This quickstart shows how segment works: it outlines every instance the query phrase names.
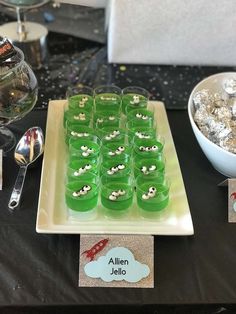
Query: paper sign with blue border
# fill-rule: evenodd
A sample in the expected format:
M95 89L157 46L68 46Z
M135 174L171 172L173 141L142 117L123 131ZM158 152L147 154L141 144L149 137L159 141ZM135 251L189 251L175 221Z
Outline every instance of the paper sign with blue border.
M98 235L81 235L80 244L80 258L79 281L79 286L83 287L121 287L154 288L153 249L154 240L152 236L126 235L108 235L104 236Z

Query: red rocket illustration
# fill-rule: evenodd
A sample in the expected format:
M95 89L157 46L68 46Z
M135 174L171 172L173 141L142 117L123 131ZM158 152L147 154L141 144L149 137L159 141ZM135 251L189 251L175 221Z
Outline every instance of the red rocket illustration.
M85 251L81 254L86 254L86 257L91 259L89 260L92 261L93 261L96 254L103 250L104 248L107 244L109 240L110 239L104 239L98 242L88 250Z
M236 200L236 192L233 192L230 196L230 198L233 198L231 199Z

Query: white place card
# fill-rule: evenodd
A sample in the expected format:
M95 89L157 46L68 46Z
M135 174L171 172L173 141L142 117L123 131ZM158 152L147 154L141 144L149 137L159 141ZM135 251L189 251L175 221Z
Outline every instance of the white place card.
M228 221L234 223L236 223L236 179L228 179Z
M80 256L79 279L79 287L124 287L147 288L154 288L154 256L153 252L154 240L153 236L129 235L81 235L80 240Z

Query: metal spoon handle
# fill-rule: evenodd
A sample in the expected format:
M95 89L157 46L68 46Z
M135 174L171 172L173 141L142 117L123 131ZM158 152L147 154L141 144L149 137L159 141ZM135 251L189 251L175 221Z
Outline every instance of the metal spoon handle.
M24 183L26 173L27 169L27 166L21 166L18 173L13 190L11 195L10 200L8 204L8 209L9 207L10 211L14 211L18 206L20 201L21 196Z

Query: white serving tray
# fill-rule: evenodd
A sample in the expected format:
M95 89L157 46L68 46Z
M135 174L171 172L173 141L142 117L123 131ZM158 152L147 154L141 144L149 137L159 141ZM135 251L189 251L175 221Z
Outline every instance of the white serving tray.
M191 216L181 172L164 105L163 103L154 101L149 103L149 107L153 110L158 127L158 133L165 138L165 145L164 152L166 159L166 174L170 179L171 183L170 194L170 202L162 218L158 219L146 219L137 214L135 210L131 210L129 216L118 219L110 219L101 214L99 205L98 207L98 215L96 219L88 221L81 221L77 219L68 219L68 214L65 201L66 147L64 140L63 119L65 100L57 100L49 102L46 134L46 138L39 197L36 227L36 231L40 233L84 234L140 234L163 235L192 235L194 232Z

